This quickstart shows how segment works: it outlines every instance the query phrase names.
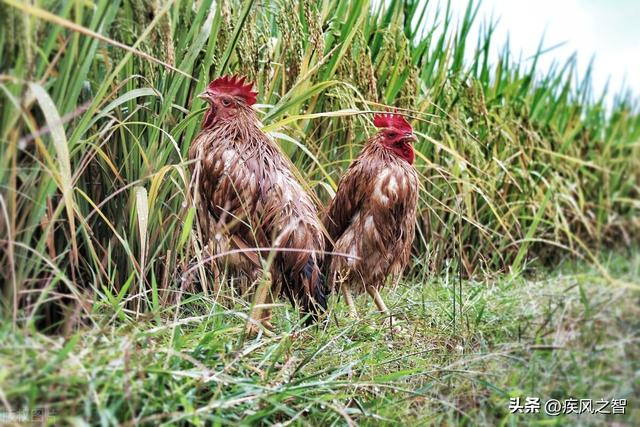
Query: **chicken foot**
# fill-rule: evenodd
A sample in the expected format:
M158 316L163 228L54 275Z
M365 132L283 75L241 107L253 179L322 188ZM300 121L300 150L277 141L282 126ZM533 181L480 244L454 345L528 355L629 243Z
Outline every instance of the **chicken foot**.
M393 328L393 318L391 314L381 296L376 288L372 286L367 286L367 291L372 298L373 298L375 303L377 307L380 312L388 317L386 322L384 323Z

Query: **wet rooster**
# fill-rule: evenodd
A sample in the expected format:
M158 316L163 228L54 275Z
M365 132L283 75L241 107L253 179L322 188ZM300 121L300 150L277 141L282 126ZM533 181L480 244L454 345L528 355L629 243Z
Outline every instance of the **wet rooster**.
M314 203L295 178L288 161L271 138L261 131L261 125L252 106L256 101L257 92L252 91L253 83L245 84L245 77L227 76L213 80L199 97L210 103L202 124L202 129L192 143L189 152L189 160L196 160L193 165L196 203L198 207L200 225L212 251L219 253L237 249L245 250L228 256L224 260L234 270L257 282L262 275L262 260L269 259L268 253L254 251L250 248L285 248L275 252L262 284L257 287L251 318L248 324L249 332L256 333L258 322L270 330L270 309L264 307L273 295L283 294L300 307L303 314L310 313L310 320L327 307L320 269L324 239L321 225Z
M412 243L414 236L418 190L418 177L413 165L415 155L412 143L417 141L411 126L401 115L389 113L374 115L374 125L381 130L367 141L360 156L354 161L340 181L336 196L331 202L323 222L333 243L332 251L347 254L354 257L333 256L329 266L328 278L332 288L340 287L352 315L358 317L350 291L361 292L365 290L370 294L379 310L384 313L389 312L378 291L383 285L388 275L398 277L409 262Z

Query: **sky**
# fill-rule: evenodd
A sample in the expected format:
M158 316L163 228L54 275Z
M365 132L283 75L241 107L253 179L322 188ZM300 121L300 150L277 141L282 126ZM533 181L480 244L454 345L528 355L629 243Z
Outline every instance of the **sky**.
M595 55L593 73L593 87L596 95L600 95L610 77L609 92L618 92L623 84L635 94L640 96L640 0L482 0L475 28L476 34L480 23L490 18L499 19L495 34L495 43L492 48L494 59L508 36L513 53L517 55L522 54L522 58L528 58L535 53L543 33L544 39L543 47L547 48L563 43L563 45L544 55L539 63L543 70L548 68L553 59L564 60L577 51L578 71L582 76L591 58ZM454 15L462 16L467 4L467 0L451 0ZM437 1L431 0L429 7ZM476 38L472 37L474 47Z

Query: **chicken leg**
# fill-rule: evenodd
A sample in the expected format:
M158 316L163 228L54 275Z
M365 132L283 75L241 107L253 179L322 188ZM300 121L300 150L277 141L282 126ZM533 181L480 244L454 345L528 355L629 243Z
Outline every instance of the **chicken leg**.
M381 296L376 288L372 286L367 286L367 291L372 298L373 298L376 305L379 311L383 314L388 316L388 325L393 328L393 318ZM385 324L387 323L385 320Z
M355 319L359 318L355 304L351 293L348 287L345 283L342 283L341 286L342 291L349 309L350 316Z
M379 311L384 314L387 314L389 311L378 291L375 287L371 286L367 286L367 291L372 298L373 298L376 305Z
M272 307L264 307L260 318L260 322L265 329L269 331L274 332L275 328L271 322L270 322L272 314ZM271 292L268 292L265 301L265 305L271 305L273 302L273 300Z
M249 319L245 331L248 336L256 336L260 330L260 325L266 328L265 334L271 334L270 329L271 325L269 321L271 313L271 309L264 306L267 304L270 293L272 281L271 274L266 271L263 275L257 288Z

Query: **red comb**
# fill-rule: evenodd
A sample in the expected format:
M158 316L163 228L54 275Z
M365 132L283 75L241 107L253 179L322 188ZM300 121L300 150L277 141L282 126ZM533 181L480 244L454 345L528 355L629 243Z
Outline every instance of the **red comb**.
M231 76L223 76L212 81L208 86L208 90L214 93L222 94L226 94L234 96L242 97L247 104L248 105L252 105L256 103L257 92L251 90L253 86L253 81L245 85L246 77L233 75Z
M413 131L412 127L402 115L396 114L397 110L395 110L394 113L379 114L375 114L373 121L375 127L380 128L393 128L400 131L405 132L411 132Z

